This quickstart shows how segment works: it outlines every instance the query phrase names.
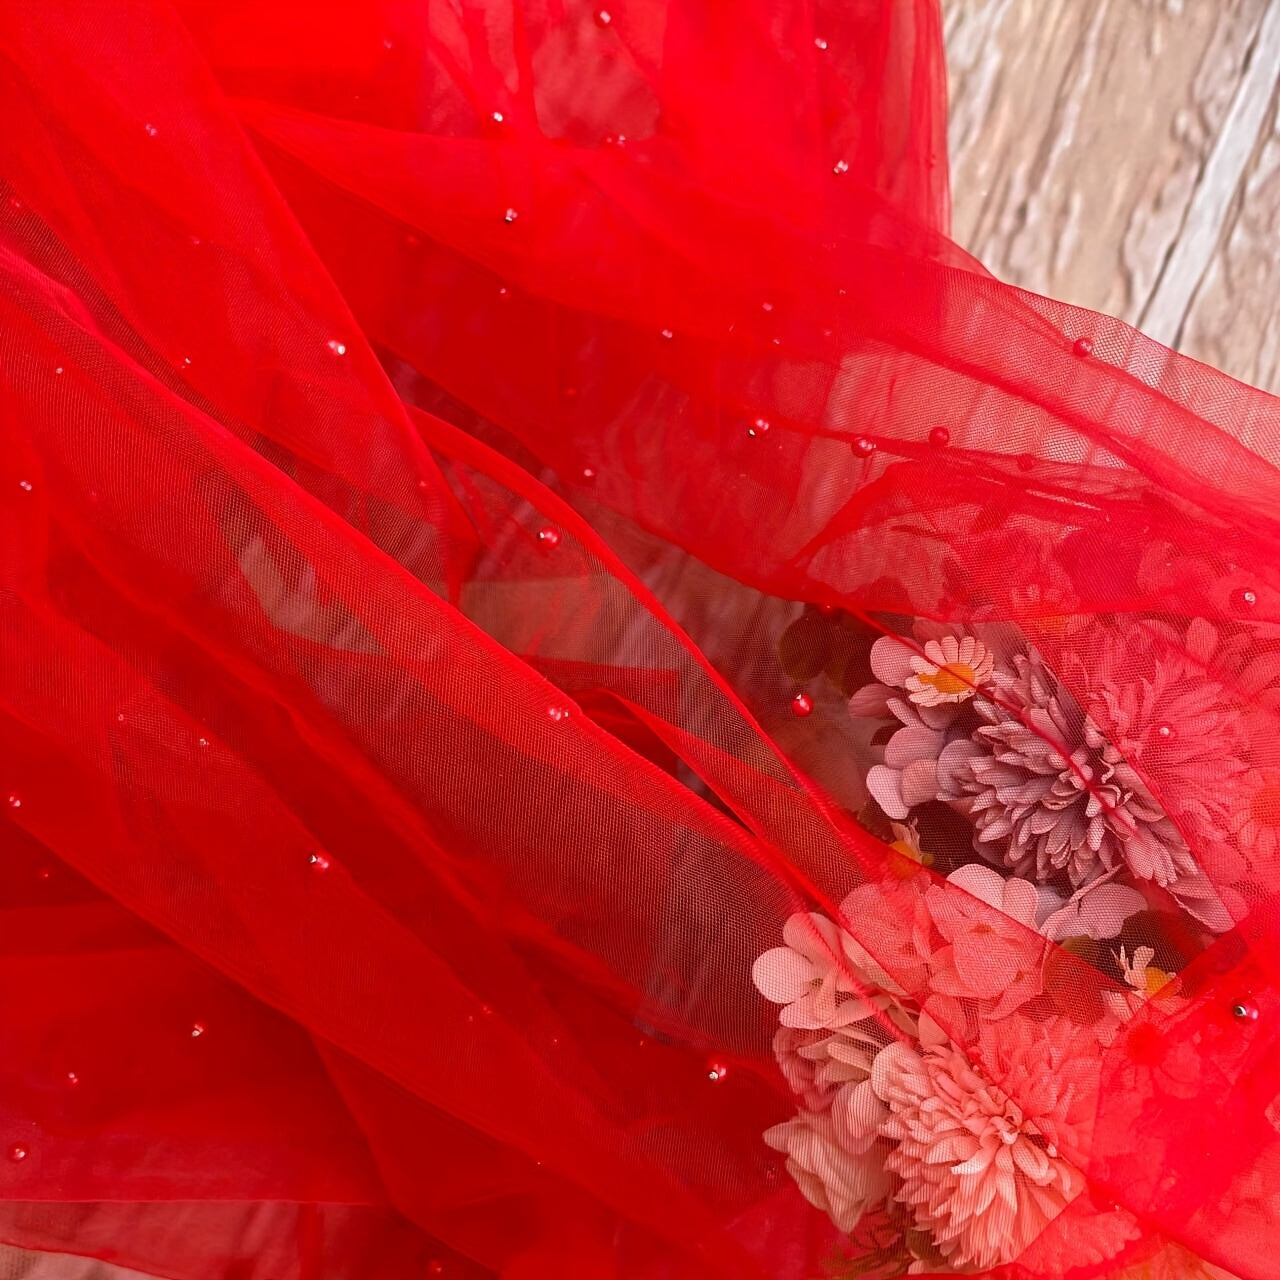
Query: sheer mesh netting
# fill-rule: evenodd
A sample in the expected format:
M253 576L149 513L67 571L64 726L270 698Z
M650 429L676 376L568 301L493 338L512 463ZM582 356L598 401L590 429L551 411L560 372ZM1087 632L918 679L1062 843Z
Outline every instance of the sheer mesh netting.
M93 1259L173 1279L788 1280L966 1272L1014 1279L1280 1277L1280 724L1280 410L1275 402L1106 319L1001 286L949 240L939 15L927 0L619 0L606 10L560 0L11 1L0 7L0 1150L0 1264L17 1275L95 1275Z

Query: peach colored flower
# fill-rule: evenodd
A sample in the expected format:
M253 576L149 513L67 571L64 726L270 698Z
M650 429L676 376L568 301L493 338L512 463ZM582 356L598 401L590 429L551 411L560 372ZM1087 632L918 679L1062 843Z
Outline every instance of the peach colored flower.
M773 1127L764 1134L767 1144L787 1155L787 1169L804 1196L843 1232L853 1231L864 1213L885 1201L892 1185L877 1144L880 1126L888 1113L868 1081L844 1085L835 1096L828 1111L820 1113L802 1112L791 1120Z
M893 994L915 996L925 990L928 974L926 959L932 951L932 924L919 883L922 876L903 880L892 879L860 886L849 893L841 904L840 917L856 930L863 956L862 970L876 985Z
M995 1002L986 1016L999 1019L1042 992L1041 978L1046 945L1036 926L1038 897L1035 885L1015 877L1006 879L990 868L971 864L954 871L943 885L932 885L924 897L930 916L947 944L930 956L931 988L941 995Z
M1238 788L1233 812L1230 819L1230 828L1240 849L1252 864L1275 862L1280 850L1280 768L1268 767L1249 773L1244 784Z
M1039 1023L1013 1019L985 1027L973 1062L952 1044L936 1044L918 1051L898 1042L887 1047L874 1060L871 1086L890 1112L879 1132L897 1145L886 1158L886 1168L902 1180L894 1198L910 1208L918 1228L929 1234L952 1266L986 1270L1015 1260L1086 1186L1084 1177L1064 1153L1084 1148L1097 1093L1097 1045L1064 1018Z

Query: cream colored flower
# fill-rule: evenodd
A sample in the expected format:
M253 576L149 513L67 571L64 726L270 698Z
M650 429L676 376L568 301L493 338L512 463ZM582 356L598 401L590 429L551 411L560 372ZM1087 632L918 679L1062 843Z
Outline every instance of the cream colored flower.
M906 679L905 686L910 700L918 705L929 707L963 702L974 695L991 677L995 660L984 643L973 636L956 637L949 635L925 643L923 654L913 654L909 662L914 673Z
M828 1111L820 1113L801 1112L796 1118L767 1130L765 1140L772 1148L787 1154L787 1169L808 1201L829 1217L840 1231L853 1231L864 1213L886 1201L892 1183L876 1140L887 1113L868 1081L842 1086Z
M889 977L855 939L826 917L816 913L798 913L788 918L783 929L784 946L770 949L758 957L751 972L757 989L770 1001L784 1006L778 1017L783 1026L801 1029L834 1029L879 1016L897 1002L888 991L897 992Z

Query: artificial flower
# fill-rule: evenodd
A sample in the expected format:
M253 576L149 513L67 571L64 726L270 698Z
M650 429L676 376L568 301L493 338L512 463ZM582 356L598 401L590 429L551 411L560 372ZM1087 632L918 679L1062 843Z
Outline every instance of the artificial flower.
M944 704L962 702L972 697L991 678L995 660L982 641L973 636L956 637L948 635L925 643L923 654L914 654L910 660L912 674L904 681L909 698L915 705L932 707Z
M869 993L850 956L864 962L868 957L859 944L826 917L816 913L796 913L786 921L783 931L784 946L770 949L758 957L751 972L756 986L768 1000L784 1006L779 1017L784 1026L802 1029L831 1029L875 1016L884 1001Z
M1268 767L1250 773L1237 793L1237 803L1230 819L1230 828L1239 848L1252 864L1273 863L1280 852L1280 767Z
M1176 797L1179 821L1205 832L1218 805L1208 803L1212 753L1222 753L1221 776L1228 780L1237 770L1240 744L1216 684L1170 660L1162 663L1135 637L1129 656L1139 659L1132 667L1111 637L1100 646L1107 651L1087 677L1078 654L1069 659L1114 738L1072 696L1035 651L1011 656L1012 671L998 670L993 677L996 698L975 703L982 724L967 738L951 741L940 754L937 765L938 795L968 815L975 825L974 847L986 858L1041 882L1064 870L1073 884L1082 885L1118 867L1167 889L1202 921L1221 932L1232 920L1190 852L1178 823L1161 806L1130 759L1140 759L1168 782L1162 793Z
M1036 914L1039 899L1035 885L1018 878L1004 878L990 868L972 864L954 871L944 884L931 886L924 897L930 916L946 943L929 957L932 990L945 996L995 1003L986 1011L990 1018L1002 1018L1039 993L1046 946L1037 929Z
M828 1110L820 1113L805 1112L765 1132L766 1143L787 1156L787 1170L807 1200L830 1218L840 1231L853 1231L864 1213L885 1201L892 1184L881 1153L876 1146L886 1109L867 1081L841 1087Z
M1097 1091L1096 1043L1083 1040L1077 1027L1059 1018L1040 1023L1014 1019L985 1029L975 1062L952 1045L937 1045L918 1051L902 1043L889 1044L876 1058L870 1083L889 1112L879 1132L894 1144L884 1163L901 1181L894 1198L910 1208L917 1226L928 1233L952 1266L986 1270L1015 1260L1086 1186L1084 1178L1065 1153L1081 1147Z
M868 1079L875 1056L892 1036L876 1023L867 1021L835 1029L803 1029L780 1026L774 1035L773 1046L775 1057L790 1087L808 1110L816 1112L828 1109L839 1086Z
M953 736L946 728L936 728L927 723L913 705L894 700L894 709L902 725L885 744L883 763L872 766L866 777L867 789L889 819L905 821L914 807L938 798L937 759Z
M1130 917L1146 909L1147 903L1142 894L1129 886L1107 881L1092 883L1079 890L1062 906L1047 916L1040 925L1040 932L1052 941L1059 942L1065 939L1085 937L1099 941L1117 937Z

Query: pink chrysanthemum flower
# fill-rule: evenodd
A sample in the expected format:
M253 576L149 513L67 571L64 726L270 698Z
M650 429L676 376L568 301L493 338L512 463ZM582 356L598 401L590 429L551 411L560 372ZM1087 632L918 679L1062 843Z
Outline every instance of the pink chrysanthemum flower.
M1136 626L1092 630L1063 660L1064 675L1082 695L1078 701L1035 650L1012 656L1013 671L994 674L995 700L981 699L976 705L981 724L970 737L950 741L936 762L938 794L966 813L975 824L975 847L987 858L1042 883L1062 870L1080 886L1119 866L1170 891L1188 910L1217 931L1233 923L1184 838L1195 835L1197 848L1217 849L1227 826L1227 798L1244 767L1246 749L1238 711L1224 687L1205 672L1217 635L1206 623L1193 623L1184 641Z
M1064 1018L1037 1023L1011 1019L984 1027L974 1062L951 1044L936 1044L917 1051L899 1042L889 1046L875 1059L871 1084L889 1112L879 1131L896 1145L886 1158L886 1168L902 1181L894 1197L910 1208L918 1228L928 1233L952 1266L987 1270L1015 1260L1085 1187L1085 1178L1063 1153L1084 1147L1097 1093L1097 1046Z

